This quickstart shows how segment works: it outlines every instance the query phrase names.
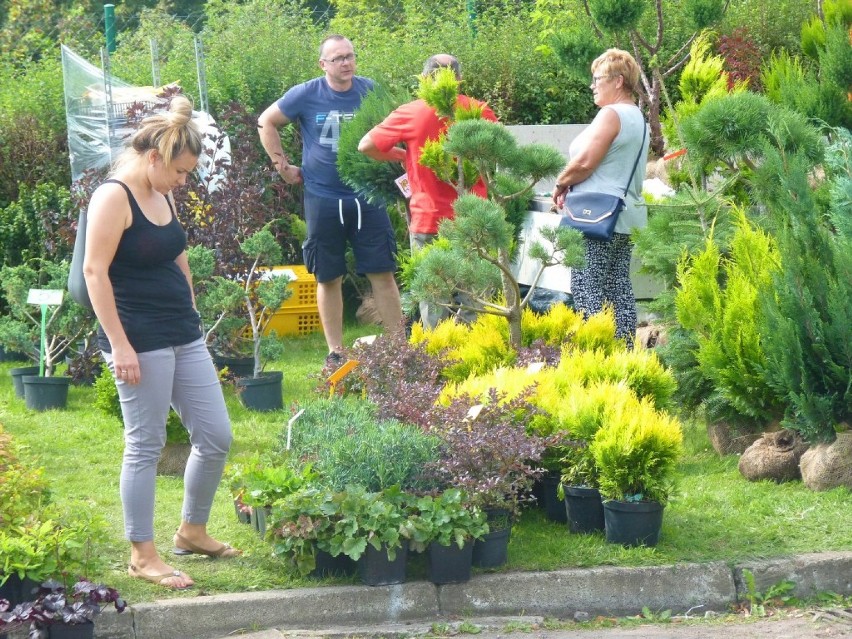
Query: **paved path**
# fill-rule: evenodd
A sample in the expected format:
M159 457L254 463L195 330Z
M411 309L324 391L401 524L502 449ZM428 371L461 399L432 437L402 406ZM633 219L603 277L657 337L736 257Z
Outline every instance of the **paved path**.
M785 613L779 617L763 619L745 619L731 615L712 620L686 622L676 619L669 623L633 625L630 621L613 628L589 629L572 628L570 624L558 629L547 629L541 618L529 617L494 619L480 619L463 622L420 624L389 624L358 629L341 627L316 630L269 630L237 636L243 639L397 639L420 637L460 639L812 639L852 637L852 613L842 610Z

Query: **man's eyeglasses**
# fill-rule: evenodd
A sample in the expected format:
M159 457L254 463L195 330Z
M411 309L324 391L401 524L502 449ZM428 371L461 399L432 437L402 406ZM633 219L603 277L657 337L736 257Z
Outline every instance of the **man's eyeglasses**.
M355 61L356 57L356 53L352 53L342 56L337 56L333 58L329 59L322 59L323 61L331 63L336 65L340 65L346 62L351 62Z

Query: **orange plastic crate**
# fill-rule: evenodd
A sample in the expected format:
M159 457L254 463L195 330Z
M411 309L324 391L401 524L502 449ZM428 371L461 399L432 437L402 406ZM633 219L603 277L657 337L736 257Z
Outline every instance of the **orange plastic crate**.
M284 310L282 306L282 309L275 313L270 320L265 332L268 333L273 330L280 336L291 335L305 335L322 330L319 314L317 310L304 309L288 309Z

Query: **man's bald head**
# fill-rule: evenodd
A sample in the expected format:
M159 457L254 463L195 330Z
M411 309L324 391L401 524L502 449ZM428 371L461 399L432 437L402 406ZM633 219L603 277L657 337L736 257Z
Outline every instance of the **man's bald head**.
M442 68L451 68L455 74L457 80L461 82L461 67L459 62L456 57L449 54L442 53L431 56L426 62L424 66L423 75L428 75Z

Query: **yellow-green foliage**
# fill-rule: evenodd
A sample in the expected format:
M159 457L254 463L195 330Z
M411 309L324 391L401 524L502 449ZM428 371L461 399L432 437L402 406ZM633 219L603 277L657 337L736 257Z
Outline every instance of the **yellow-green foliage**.
M477 402L488 402L490 389L496 389L501 401L509 401L515 398L525 390L546 379L552 369L531 370L524 368L501 367L481 375L475 375L458 382L448 382L442 390L437 402L447 406L453 398L465 396L471 397Z
M419 87L416 95L434 107L440 117L449 118L453 116L458 95L459 83L455 76L455 72L447 66L433 72L419 77Z
M675 465L682 451L682 430L677 419L661 411L657 411L649 400L634 399L613 403L607 411L606 424L598 431L589 448L598 474L599 489L604 498L617 500L634 499L651 500L666 503L671 490Z
M736 229L731 242L730 256L723 258L712 237L707 240L704 251L691 257L684 256L678 266L679 289L675 301L677 318L684 328L694 333L697 346L696 358L701 374L712 381L715 391L708 401L711 417L728 420L743 417L756 420L761 427L777 416L780 401L767 385L765 377L766 358L758 331L760 307L759 290L770 285L773 275L780 267L778 252L772 237L749 223L743 209L734 209Z
M10 436L4 433L2 425L0 425L0 528L7 528L22 525L31 518L41 505L49 500L49 490L43 475L43 469L30 463L25 463L18 458L18 450Z
M571 337L571 343L576 350L599 350L606 353L612 353L623 348L623 344L615 338L616 327L614 311L612 307L607 305L603 311L588 318Z
M676 383L670 372L664 368L653 352L620 350L609 354L603 351L575 351L566 345L559 365L554 368L546 367L532 373L525 368L502 368L487 374L472 376L457 383L447 384L438 400L446 404L453 398L468 395L486 402L489 389L494 389L507 400L518 396L523 390L535 386L530 401L547 414L535 417L528 428L541 436L563 431L574 437L581 438L578 430L595 410L596 403L618 402L621 395L630 395L649 400L653 406L663 409L669 407Z
M454 183L457 178L457 165L454 157L444 150L445 134L441 134L437 139L430 139L425 142L422 148L419 163L433 171L439 179L445 182Z
M724 59L720 56L710 54L712 45L709 32L704 30L693 42L690 48L690 57L682 72L679 82L679 87L682 100L699 104L708 96L726 93L728 84L729 75L724 69Z
M584 350L573 351L564 346L560 362L555 371L557 388L565 395L574 387L578 385L586 387L599 382L624 383L638 398L648 398L657 408L664 409L669 408L676 386L676 382L672 374L663 366L654 352L645 350L617 350L611 353L607 353L601 350L592 351Z
M423 344L429 354L440 357L449 363L443 374L445 379L458 382L473 374L482 374L496 367L511 365L516 355L509 345L508 322L504 317L481 313L473 324L467 325L449 319L439 323L433 330L425 330L419 322L413 326L410 340L411 344ZM537 314L526 308L522 315L523 346L528 346L537 340L543 340L547 345L557 346L564 344L568 350L598 350L609 354L623 347L615 338L615 320L611 307L583 322L581 315L562 304L555 304L545 314Z
M594 384L588 387L580 387L553 406L554 422L559 430L566 433L570 440L566 445L558 446L556 453L561 465L563 482L572 485L584 485L596 488L599 484L598 471L589 446L601 429L613 420L613 415L621 414L615 409L624 405L632 406L637 403L636 397L624 382L616 383L605 382Z
M550 414L554 419L554 424L558 426L558 430L567 434L571 439L591 441L606 421L607 412L612 405L625 401L631 397L636 398L624 382L599 382L586 386L577 386L561 396L552 392L554 387L548 383L556 379L556 375L549 375L539 387L535 402L537 406Z
M674 107L674 114L668 112L663 120L664 135L672 144L680 139L676 123L695 113L704 100L728 94L729 75L724 69L724 59L720 56L710 54L712 45L710 32L704 31L692 42L689 59L680 76L679 85L681 99ZM745 85L739 84L734 90L743 90Z
M474 103L470 102L467 107L462 107L457 103L455 107L454 116L455 121L482 119L484 108L482 104Z
M428 331L419 327L413 329L410 341L415 344L425 342L427 352L432 355L437 355L449 363L442 373L445 379L452 381L461 381L473 374L481 374L499 366L511 365L516 355L509 345L508 323L504 317L481 313L471 325L457 323L450 319L442 321L432 330Z
M544 314L537 314L528 307L523 310L521 323L523 343L528 346L540 339L550 345L559 345L565 340L566 336L574 334L579 330L583 323L582 315L569 308L564 303L555 304Z

